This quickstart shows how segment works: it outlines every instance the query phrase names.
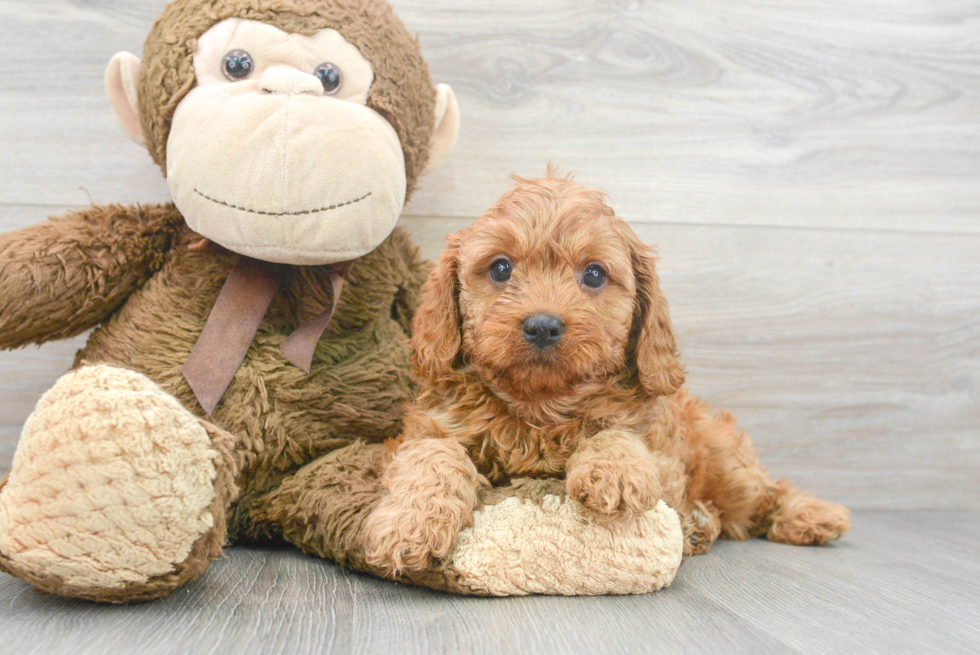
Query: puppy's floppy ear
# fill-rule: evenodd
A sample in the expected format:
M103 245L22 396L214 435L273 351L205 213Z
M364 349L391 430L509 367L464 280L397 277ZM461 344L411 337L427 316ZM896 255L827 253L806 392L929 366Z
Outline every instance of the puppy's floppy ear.
M449 373L461 346L461 325L458 306L458 261L460 234L452 234L447 237L448 245L420 291L418 306L412 322L412 336L411 341L416 365L426 379L435 380Z
M661 292L655 265L656 259L653 250L634 237L631 247L631 253L637 288L637 299L630 340L632 354L635 360L636 373L641 387L653 397L673 394L685 381L685 371L680 363L675 339L672 330L667 302Z

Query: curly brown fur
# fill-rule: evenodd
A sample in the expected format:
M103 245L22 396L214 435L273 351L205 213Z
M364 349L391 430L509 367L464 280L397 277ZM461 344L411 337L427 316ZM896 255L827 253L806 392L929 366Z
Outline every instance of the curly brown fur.
M0 280L4 281L0 294L0 348L9 349L75 336L97 325L120 305L165 263L167 252L177 239L183 219L171 206L140 206L126 207L111 205L81 210L43 224L0 237Z
M434 561L447 557L452 550L456 534L471 523L481 479L465 450L455 441L442 439L422 439L405 443L386 466L381 480L389 492L367 519L364 529L372 537L367 550L367 561L372 564L387 563L396 575L406 571L421 571L430 567Z
M849 526L847 509L799 493L786 484L771 482L751 447L749 438L726 412L713 415L707 405L680 388L684 381L666 303L659 287L654 255L605 202L602 194L550 173L546 180L522 180L472 226L448 238L449 245L422 291L412 337L416 364L424 379L422 393L407 415L399 459L416 440L448 439L461 443L480 472L496 483L512 476L565 476L567 492L602 519L624 519L650 508L661 498L681 513L688 554L705 552L720 534L736 540L761 535L792 544L818 544L839 537ZM412 509L411 531L392 538L401 528L395 513L371 523L386 535L374 535L373 563L391 566L406 564L397 555L411 540L439 488L431 475L420 475L414 483L389 486L388 506ZM543 349L530 344L521 327L527 317L544 312L559 317L565 326L558 343ZM608 277L599 289L588 288L581 282L584 268L598 262ZM492 262L507 256L513 265L512 277L502 284L489 274ZM442 541L427 554L436 558L447 549Z
M628 431L605 430L581 442L566 464L568 494L600 519L615 520L633 517L653 509L663 493L661 478L662 466L655 454L651 452L636 434Z

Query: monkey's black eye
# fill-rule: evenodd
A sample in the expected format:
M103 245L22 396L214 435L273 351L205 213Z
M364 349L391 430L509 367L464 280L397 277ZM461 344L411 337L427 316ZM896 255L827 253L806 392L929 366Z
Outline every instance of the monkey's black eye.
M499 283L505 282L511 278L512 270L512 264L507 258L502 258L494 261L491 265L490 270L490 274L493 280Z
M341 70L332 63L322 63L314 70L313 74L319 78L323 86L325 95L332 95L338 92L342 85L343 76Z
M585 286L596 289L602 286L606 280L606 272L599 264L591 264L585 268L582 278L582 282Z
M232 81L239 81L248 78L254 70L254 62L251 56L246 52L242 50L234 50L227 53L223 59L222 70L226 78Z

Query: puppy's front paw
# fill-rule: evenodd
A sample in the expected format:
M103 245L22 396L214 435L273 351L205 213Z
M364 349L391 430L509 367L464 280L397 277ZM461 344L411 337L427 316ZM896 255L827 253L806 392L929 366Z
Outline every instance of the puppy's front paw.
M462 526L457 525L458 521L450 520L436 512L428 512L397 501L391 496L387 496L368 518L365 525L367 563L382 569L388 573L397 575L423 571L449 555L454 547L456 534Z
M659 500L661 492L659 481L654 473L642 468L629 468L610 462L603 462L591 468L582 466L574 468L568 475L566 486L568 494L586 508L601 518L615 520L633 517L644 513L654 508Z
M583 449L570 458L566 482L566 489L569 495L600 518L612 520L632 517L653 509L661 496L662 490L658 469L653 459L642 445L626 438L595 443L592 447Z
M456 534L470 523L478 498L477 488L482 479L463 447L454 441L446 439L417 439L401 444L383 474L382 479L389 492L365 521L366 561L391 575L423 571L450 554L455 545Z

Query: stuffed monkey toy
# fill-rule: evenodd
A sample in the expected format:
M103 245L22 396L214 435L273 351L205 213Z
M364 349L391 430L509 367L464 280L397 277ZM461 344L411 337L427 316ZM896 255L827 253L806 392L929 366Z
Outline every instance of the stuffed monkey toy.
M70 337L95 328L71 370L44 395L24 426L9 477L0 482L0 569L53 594L116 603L162 597L204 572L226 542L286 541L317 555L376 574L364 561L360 524L383 494L377 472L384 440L398 435L405 407L417 391L407 344L416 295L429 270L396 222L419 177L445 159L458 136L458 107L449 86L433 85L419 46L384 0L175 0L166 7L145 42L143 58L120 52L105 72L108 96L124 132L146 147L165 175L174 201L167 205L96 206L0 237L0 347L8 349ZM484 494L484 506L451 560L407 581L472 594L636 592L659 588L671 581L680 559L680 531L671 509L652 514L622 535L588 523L548 484L519 481ZM640 544L624 556L621 544Z

